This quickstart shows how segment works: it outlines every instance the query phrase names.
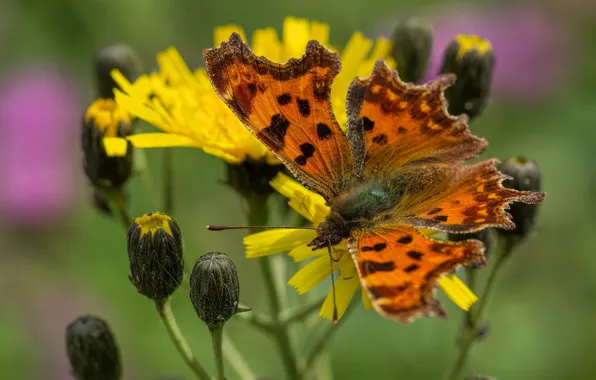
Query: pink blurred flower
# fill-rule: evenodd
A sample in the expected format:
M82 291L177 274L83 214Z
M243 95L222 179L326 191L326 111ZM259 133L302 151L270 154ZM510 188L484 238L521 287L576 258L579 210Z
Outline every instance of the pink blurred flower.
M78 127L80 122L80 109L76 93L68 81L54 70L29 68L16 73L0 85L0 161L3 167L2 186L0 186L0 216L12 223L24 226L42 226L53 221L67 210L74 192L76 167L76 162L73 158L79 139Z
M437 10L417 16L433 25L434 34L431 60L424 79L429 81L439 73L444 52L450 41L458 34L474 34L491 41L494 49L495 63L491 93L497 96L527 98L550 94L562 86L571 70L572 58L569 39L564 26L548 14L532 10L492 9L449 8ZM388 28L384 28L384 34L390 36L395 20Z

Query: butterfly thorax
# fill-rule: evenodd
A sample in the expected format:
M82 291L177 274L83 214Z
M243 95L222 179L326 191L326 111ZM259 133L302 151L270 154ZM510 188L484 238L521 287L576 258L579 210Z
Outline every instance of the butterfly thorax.
M316 249L322 248L329 245L336 245L343 239L349 237L352 230L373 226L380 219L384 219L390 216L404 193L402 188L388 183L376 182L359 182L337 197L330 202L331 210L325 221L318 226L318 236L309 245Z

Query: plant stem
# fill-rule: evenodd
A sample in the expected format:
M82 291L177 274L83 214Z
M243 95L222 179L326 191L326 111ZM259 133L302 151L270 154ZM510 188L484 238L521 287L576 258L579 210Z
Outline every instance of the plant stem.
M173 211L174 204L173 189L173 149L163 149L163 180L164 184L163 193L163 207L164 213L170 215Z
M223 333L224 323L218 327L211 331L212 347L213 348L214 360L216 367L216 380L225 380L224 369L223 355L222 346Z
M223 336L223 352L225 356L227 361L231 364L235 371L242 380L253 380L257 378L257 377L248 365L242 356L233 344L231 340L228 335L224 331Z
M207 372L204 368L194 356L179 327L172 312L171 307L170 298L160 301L156 301L156 308L169 335L177 350L187 364L199 379L204 380L209 380L211 379Z
M124 196L122 189L106 189L108 190L103 190L109 206L113 216L117 217L121 224L124 229L125 233L127 233L132 223L132 220L127 211L125 207Z
M277 286L271 258L267 256L259 258L259 263L265 284L265 288L268 293L268 297L273 327L272 332L280 354L287 377L292 380L297 380L301 378L298 368L295 353L290 340L289 332L286 325L281 324L279 319L282 309L281 295ZM249 207L248 218L249 225L266 225L268 218L267 196L256 195L247 199Z
M302 305L283 311L280 316L280 323L285 325L289 325L296 322L302 321L313 313L320 309L325 300L327 296L325 295L324 297L312 300L306 304Z
M458 355L453 365L448 378L450 380L455 380L459 379L460 374L467 360L471 348L474 342L478 337L481 332L479 324L481 323L484 317L484 313L488 304L489 300L493 293L496 282L496 277L498 272L509 255L513 247L510 240L505 238L500 241L499 250L494 255L495 261L492 265L483 293L477 306L473 308L466 314L464 328L459 343L459 348Z

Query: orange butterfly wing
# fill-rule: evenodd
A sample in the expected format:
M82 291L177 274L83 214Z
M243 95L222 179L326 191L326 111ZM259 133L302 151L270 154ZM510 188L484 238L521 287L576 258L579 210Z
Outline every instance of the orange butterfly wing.
M455 77L451 75L443 76L430 83L420 86L402 82L395 71L390 70L383 61L378 61L371 75L365 79L356 78L350 86L347 99L348 125L348 137L353 150L359 173L367 177L375 176L380 177L394 175L397 169L411 162L439 162L456 164L480 154L487 146L486 141L471 134L467 126L467 116L454 117L447 114L446 101L443 95L444 90L455 81Z
M375 309L383 315L404 322L411 321L420 315L446 317L445 312L433 295L436 283L440 276L453 270L459 265L464 265L477 267L485 265L484 246L479 240L469 240L461 242L439 241L420 234L415 228L399 225L357 232L347 242L360 277L362 286L366 289Z
M520 202L532 204L541 202L545 198L545 193L539 192L519 191L502 187L501 182L509 177L499 172L496 167L497 160L487 160L476 164L444 168L445 173L443 180L433 185L433 192L422 199L410 198L401 210L406 210L410 216L400 219L405 221L412 226L430 228L453 233L465 233L477 231L487 227L497 227L507 229L511 229L515 227L510 214L505 211L511 202Z
M333 115L330 98L331 85L341 66L340 58L315 41L309 42L304 56L299 59L292 59L284 64L274 63L263 57L256 57L238 35L233 33L228 42L223 42L219 48L205 49L204 54L207 71L214 88L221 98L254 135L272 151L292 172L301 182L328 200L342 192L351 181L353 173L353 161L348 141Z

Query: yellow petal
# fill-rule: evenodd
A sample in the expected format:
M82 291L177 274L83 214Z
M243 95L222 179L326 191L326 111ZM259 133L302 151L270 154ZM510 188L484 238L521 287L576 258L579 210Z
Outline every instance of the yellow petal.
M188 137L180 135L165 133L144 133L142 134L138 134L127 137L127 140L131 142L134 147L141 148L158 148L181 147L196 147L197 143Z
M359 280L357 276L346 279L343 276L335 281L336 303L338 315L338 319L342 319L341 318L347 309L359 285ZM319 316L331 320L333 319L333 311L334 307L333 302L333 289L331 289L328 294L320 310Z
M243 30L240 26L236 25L227 25L225 26L219 26L214 29L214 46L219 46L223 42L228 40L232 33L238 33L244 41L247 41L246 37Z
M311 21L311 26L310 39L315 40L324 45L327 45L329 41L330 27L328 24L315 21Z
M371 40L365 38L363 34L359 32L355 32L352 36L341 54L342 66L342 73L348 73L352 74L360 65L362 61L366 58L372 44Z
M289 256L296 262L299 262L309 258L325 254L328 255L328 252L326 248L315 250L313 251L312 247L309 247L304 244L296 247L289 252ZM316 236L315 232L312 237Z
M312 240L316 236L316 232L312 230L276 229L275 229L273 230L265 231L249 235L244 238L244 243L246 250L246 257L251 258L269 255L289 251L298 246L304 245Z
M115 137L107 137L103 139L104 147L108 156L125 156L127 151L127 140L123 138Z
M442 291L459 307L464 310L468 311L473 304L478 300L477 296L455 275L448 274L439 279L438 284Z
M304 217L317 225L325 219L329 212L329 207L326 206L324 198L318 194L308 190L300 184L283 173L279 173L270 183L272 187L283 195L290 199L289 205Z
M127 95L117 90L114 89L115 99L118 104L129 113L167 132L169 129L163 122L161 115L144 103L144 99Z
M266 56L270 61L282 62L281 52L282 54L282 47L275 29L271 28L265 28L263 29L258 29L253 33L252 42L252 49L255 55L260 56Z
M113 78L116 83L122 90L123 91L127 93L130 93L133 86L132 85L124 75L117 69L113 69L110 73L112 78Z
M310 38L310 28L309 21L305 19L301 19L293 17L286 17L283 24L283 41L285 48L286 57L281 57L285 60L292 58L299 58L304 54L306 46Z
M324 280L331 273L331 264L328 256L324 255L314 260L296 272L292 278L288 282L288 284L296 289L299 294L303 294L310 290Z

